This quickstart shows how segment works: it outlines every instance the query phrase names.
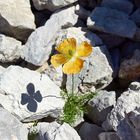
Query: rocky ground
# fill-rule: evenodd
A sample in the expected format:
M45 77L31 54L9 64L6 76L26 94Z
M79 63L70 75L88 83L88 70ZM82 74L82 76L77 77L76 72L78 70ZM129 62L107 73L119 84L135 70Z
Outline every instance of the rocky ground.
M140 0L29 0L0 0L0 88L0 140L140 140ZM65 103L60 94L61 86L66 87L67 91L71 91L71 76L65 76L62 72L61 68L55 69L50 65L50 58L54 53L55 48L63 39L72 37L78 42L87 41L93 46L93 53L85 60L84 67L80 74L75 75L75 83L74 90L79 91L83 93L88 92L97 92L96 96L88 102L88 113L75 124L75 128L66 123L60 124L56 121L63 108ZM37 71L41 67L43 74ZM49 65L43 65L47 63Z

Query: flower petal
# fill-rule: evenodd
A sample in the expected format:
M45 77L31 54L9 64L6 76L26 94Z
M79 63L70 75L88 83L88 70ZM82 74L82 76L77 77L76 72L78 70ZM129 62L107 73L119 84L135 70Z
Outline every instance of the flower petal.
M74 55L76 48L76 40L73 38L69 38L67 39L66 39L61 43L57 46L59 47L56 47L56 50L60 53L64 55L68 58L70 58Z
M79 45L76 49L76 51L75 55L78 57L85 57L90 55L92 51L92 46L86 41L85 41L81 43L80 46Z
M83 67L83 65L84 61L78 58L74 58L74 56L71 60L64 64L63 68L63 72L66 74L75 74L80 72Z
M67 62L67 58L65 57L61 54L55 54L57 55L53 55L51 58L51 64L55 67L57 67Z

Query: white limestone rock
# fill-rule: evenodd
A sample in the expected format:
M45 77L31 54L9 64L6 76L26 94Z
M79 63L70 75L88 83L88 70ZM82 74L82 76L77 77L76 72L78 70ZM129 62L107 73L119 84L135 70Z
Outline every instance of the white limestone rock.
M3 140L28 140L28 133L27 129L16 117L11 114L6 110L4 108L0 107L0 139Z
M49 115L55 117L57 117L60 112L63 108L64 102L60 95L60 88L53 83L49 78L47 75L42 75L37 72L29 70L29 69L18 67L20 66L9 66L0 76L0 104L6 109L17 117L22 121L26 122L35 120L40 119Z
M21 42L13 38L5 36L5 35L0 34L0 62L4 63L7 62L12 62L16 61L20 58L21 54L21 50L22 48Z
M30 2L29 0L0 0L0 32L16 38L20 40L25 41L33 30L35 29L34 16L32 13L31 9Z
M31 63L39 66L43 64L44 62L48 60L50 55L53 48L53 46L52 42L54 39L56 35L56 33L59 29L73 26L74 25L75 25L78 19L78 17L75 13L75 6L68 8L64 10L54 13L46 23L45 26L39 28L34 31L29 38L23 50L22 54L22 58Z
M65 123L64 123L61 125L56 122L47 123L43 122L42 123L38 123L36 127L34 127L29 131L33 132L31 131L34 130L39 133L38 139L45 140L81 140L80 136L78 134L69 124Z
M61 8L69 5L77 1L78 0L32 0L34 5L37 10L42 10L47 9L51 11L54 11Z

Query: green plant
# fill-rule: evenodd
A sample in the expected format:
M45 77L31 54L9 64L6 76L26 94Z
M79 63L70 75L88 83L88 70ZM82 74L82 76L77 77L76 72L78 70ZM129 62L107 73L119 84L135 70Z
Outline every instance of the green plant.
M74 93L74 85L75 87L74 78L74 74L76 74L80 73L80 72L84 66L84 58L89 56L93 52L93 48L89 42L85 41L81 42L81 44L77 44L76 39L74 38L66 38L55 48L58 53L53 55L50 60L51 64L55 67L60 67L58 66L62 65L62 69L63 73L67 75L71 75L72 78L71 93L63 92L62 95L65 100L66 100L63 110L63 115L61 119L59 119L63 122L66 122L72 125L76 120L78 117L82 116L82 114L86 112L86 110L85 106L86 102L92 98L93 98L94 94L92 93L88 94L80 95Z
M70 124L70 125L74 124L77 118L82 117L83 114L86 113L87 113L86 104L86 103L96 95L95 93L88 93L80 95L71 93L72 94L68 94L67 92L62 92L61 94L62 96L65 100L65 104L63 110L63 114L61 118L60 117L61 122L65 122Z

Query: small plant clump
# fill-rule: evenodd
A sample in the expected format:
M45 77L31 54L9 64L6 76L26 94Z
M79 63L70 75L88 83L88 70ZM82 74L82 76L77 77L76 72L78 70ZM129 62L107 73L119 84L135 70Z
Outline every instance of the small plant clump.
M76 39L74 38L67 38L64 40L55 48L58 53L51 56L51 61L50 59L51 64L55 67L58 67L62 65L62 70L64 74L73 76L72 77L72 84L71 93L64 92L63 91L62 96L66 101L63 109L63 113L62 118L60 116L60 121L63 122L69 123L71 125L76 121L78 117L82 116L86 111L85 105L87 102L89 100L94 97L94 94L92 93L85 94L83 95L75 94L74 91L74 74L76 74L80 73L80 72L84 66L84 58L89 56L92 52L93 48L89 42L85 41L81 42L81 44L77 44Z
M87 113L86 103L96 95L95 93L88 93L80 95L78 94L72 94L74 93L69 94L66 92L62 92L62 94L61 94L64 99L66 100L65 103L63 110L63 114L61 118L60 117L61 122L65 122L71 125L74 124L77 118L82 117L83 114Z

